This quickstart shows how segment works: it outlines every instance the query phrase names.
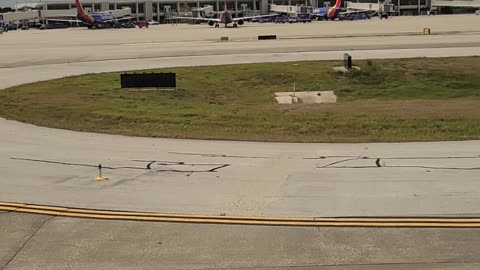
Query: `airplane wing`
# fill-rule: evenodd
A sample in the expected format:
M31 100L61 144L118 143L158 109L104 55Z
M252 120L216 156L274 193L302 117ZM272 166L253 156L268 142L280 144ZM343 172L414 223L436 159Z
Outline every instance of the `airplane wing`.
M340 12L339 15L346 15L353 14L368 13L366 14L370 13L373 14L377 12L378 11L372 10L352 10L348 11Z
M75 15L71 14L55 14L57 15L49 16L50 17L77 17L76 13Z
M134 19L134 17L132 17L128 16L128 17L117 18L115 19L116 21L129 20Z
M108 20L103 20L103 22L113 22L117 21L130 20L135 18L132 17L124 17L120 18L116 18Z
M233 18L232 20L235 22L241 20L246 20L260 18L271 17L278 16L278 14L268 14L266 15L259 15L255 16L241 17Z
M82 23L84 22L80 20L76 20L60 19L48 19L46 20L51 21L66 22L73 22Z
M237 14L245 12L243 11L245 10L241 10L233 11L235 10L230 10L228 11L232 14ZM225 11L211 11L211 13L216 14L220 14L224 12Z
M220 23L221 21L220 19L216 18L208 18L186 17L171 17L173 18L168 18L165 20L172 20L176 19L181 20L189 20L200 21L204 21L206 22L211 21Z

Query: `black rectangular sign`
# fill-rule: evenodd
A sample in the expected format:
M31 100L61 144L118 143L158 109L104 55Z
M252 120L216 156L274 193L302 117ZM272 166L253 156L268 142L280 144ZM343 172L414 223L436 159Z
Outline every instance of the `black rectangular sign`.
M176 88L176 73L136 73L130 74L124 73L126 74L121 74L121 87L124 88Z
M276 39L276 35L259 35L258 38L258 40L269 40Z
M352 67L352 58L349 54L345 53L344 56L344 67L347 69L351 69Z

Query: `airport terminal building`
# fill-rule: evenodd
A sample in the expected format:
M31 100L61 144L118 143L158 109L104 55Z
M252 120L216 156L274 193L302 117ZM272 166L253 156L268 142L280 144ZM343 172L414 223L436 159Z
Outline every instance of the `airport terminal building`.
M212 6L215 11L223 10L223 0L83 0L82 4L88 12L96 12L101 11L114 10L121 15L121 10L131 10L132 17L137 21L152 20L156 20L160 22L164 22L166 18L174 16L195 16L195 9L207 6ZM383 6L388 5L391 11L395 12L400 15L410 15L425 14L427 9L434 7L441 9L460 8L480 9L480 0L386 0L381 2L372 0L351 0L343 3L345 7L350 6L359 8L366 7L379 9ZM41 0L43 1L24 4L17 4L16 8L17 12L0 14L0 22L14 22L29 21L41 19L46 19L63 15L76 15L75 3L74 0ZM269 4L286 5L298 5L310 6L314 8L334 5L335 0L330 1L326 0L227 0L228 9L232 11L239 16L249 16L269 13Z

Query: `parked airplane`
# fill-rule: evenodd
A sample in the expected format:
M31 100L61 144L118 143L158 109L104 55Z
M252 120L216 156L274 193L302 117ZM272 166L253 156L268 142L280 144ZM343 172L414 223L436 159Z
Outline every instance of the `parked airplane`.
M366 17L364 18L370 18L370 16L376 11L368 10L346 11L341 11L342 0L336 0L335 6L331 7L326 7L314 9L312 14L312 18L315 18L319 20L334 20L338 18L341 19L347 19L355 14L359 15L362 14Z
M246 20L248 20L258 18L277 16L277 14L265 15L254 16L233 18L232 13L232 12L227 9L227 4L226 0L224 2L224 9L223 11L219 13L219 18L209 18L181 17L174 17L169 19L177 19L181 20L182 19L194 21L198 22L199 21L207 22L209 26L215 26L215 28L217 28L221 25L218 24L224 24L227 28L228 24L233 23L233 27L237 29L238 25L243 25Z
M73 22L81 23L85 25L90 29L102 28L106 28L115 26L119 21L124 20L129 20L133 18L129 16L120 18L115 18L112 13L112 11L97 12L93 12L89 14L85 12L83 7L79 0L75 0L76 7L77 13L76 19L72 20L56 19L47 19L50 21Z

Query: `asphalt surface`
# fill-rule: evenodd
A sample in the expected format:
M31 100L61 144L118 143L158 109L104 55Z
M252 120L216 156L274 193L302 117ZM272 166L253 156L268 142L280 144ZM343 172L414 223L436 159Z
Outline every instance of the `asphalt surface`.
M0 200L90 208L186 213L267 216L429 216L433 215L478 216L480 202L478 176L480 141L383 144L299 144L180 140L126 137L48 129L0 119ZM254 227L88 220L0 212L0 269L136 269L140 268L187 269L225 268L230 269L402 269L479 269L478 229L417 229ZM159 67L304 60L341 59L345 49L356 58L440 57L480 55L478 16L402 17L387 21L334 22L292 25L251 25L237 29L211 29L205 26L163 26L146 30L115 30L97 31L76 30L8 32L0 38L0 89L19 84L79 74ZM98 162L108 167L104 172L110 181L94 182ZM280 40L261 43L255 40L256 35L278 33ZM430 27L435 35L421 36L422 27ZM221 43L217 41L222 36L229 36L231 42Z

